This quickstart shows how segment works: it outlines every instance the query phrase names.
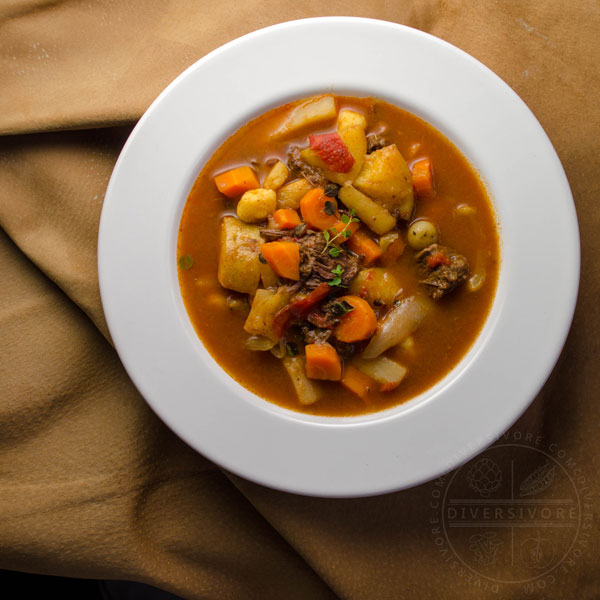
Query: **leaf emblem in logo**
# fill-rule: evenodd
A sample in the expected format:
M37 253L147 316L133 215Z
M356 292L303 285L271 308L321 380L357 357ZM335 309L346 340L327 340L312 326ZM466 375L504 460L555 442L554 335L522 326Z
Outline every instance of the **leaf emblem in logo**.
M474 561L484 566L493 565L496 561L496 556L498 549L502 544L502 540L499 539L496 533L492 532L487 532L473 535L469 538L469 547L474 556Z
M556 472L556 466L548 461L535 470L520 484L519 489L520 495L523 497L530 496L538 494L548 488L554 480Z

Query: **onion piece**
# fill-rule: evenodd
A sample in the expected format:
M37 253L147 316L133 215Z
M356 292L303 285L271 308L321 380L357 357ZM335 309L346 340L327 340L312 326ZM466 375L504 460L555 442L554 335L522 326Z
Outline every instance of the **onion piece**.
M391 347L400 343L411 334L419 326L429 309L426 298L413 296L400 301L392 307L381 321L374 335L361 356L365 359L374 359Z
M271 354L276 358L280 359L284 358L287 354L287 350L285 340L283 337L277 344L270 349Z
M244 344L246 348L253 351L267 351L272 349L277 343L269 339L262 336L250 336L245 340Z

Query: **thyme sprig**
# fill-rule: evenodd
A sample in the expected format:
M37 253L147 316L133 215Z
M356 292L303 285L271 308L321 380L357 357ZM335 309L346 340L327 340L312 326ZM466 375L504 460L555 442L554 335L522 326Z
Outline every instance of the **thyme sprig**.
M342 279L341 277L345 270L342 266L338 263L335 268L331 270L331 273L336 276L333 280L329 282L330 287L331 286L341 286Z
M352 222L359 222L359 219L355 217L355 213L354 209L350 209L349 214L342 214L341 219L344 226L339 233L335 227L323 231L323 235L326 242L325 246L321 253L322 254L327 251L331 257L336 258L341 254L341 248L337 245L335 245L335 241L342 237L348 238L352 235L352 231L348 228Z

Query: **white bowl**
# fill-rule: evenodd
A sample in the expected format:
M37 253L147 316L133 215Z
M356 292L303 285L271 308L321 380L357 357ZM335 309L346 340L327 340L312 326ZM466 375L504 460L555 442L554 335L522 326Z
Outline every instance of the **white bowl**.
M579 278L579 243L577 222L568 182L550 142L530 110L502 80L475 59L439 39L401 25L366 19L334 17L289 22L255 32L223 46L191 66L163 91L136 126L115 167L104 201L99 238L99 276L103 304L110 331L124 366L145 399L170 428L195 449L228 470L259 483L290 492L337 497L369 495L401 489L431 479L471 458L503 433L529 405L555 364L571 324ZM501 226L502 260L496 297L489 317L477 341L457 367L431 390L395 408L361 417L337 418L307 416L275 406L242 388L217 365L197 337L183 305L177 280L176 245L179 221L189 190L203 165L222 142L249 119L290 100L328 91L348 95L380 97L425 119L455 143L481 175L491 195Z

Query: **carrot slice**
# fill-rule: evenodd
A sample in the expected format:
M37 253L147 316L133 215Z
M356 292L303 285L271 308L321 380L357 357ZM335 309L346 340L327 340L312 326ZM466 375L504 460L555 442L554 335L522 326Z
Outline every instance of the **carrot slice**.
M264 243L261 248L261 254L278 276L298 281L300 277L299 269L300 259L299 244L289 241L276 241L274 242Z
M360 225L358 222L350 222L347 224L340 219L333 227L328 229L330 233L331 237L333 237L345 230L350 232L350 234L343 234L336 238L335 244L342 244L346 242L350 239L352 239L354 233L359 229Z
M383 253L379 245L361 229L356 231L348 240L348 248L361 257L363 257L362 262L363 266L368 266L370 265L381 257Z
M428 157L415 162L411 169L414 190L419 197L424 198L429 198L433 197L435 193L434 186L433 173L431 161Z
M300 202L300 209L302 216L308 227L312 229L323 230L331 228L337 224L340 216L337 210L337 203L335 199L326 196L323 189L319 188L313 188L304 195Z
M256 175L250 167L246 166L242 166L220 174L214 177L214 181L219 191L228 197L235 197L249 190L259 188L260 184Z
M334 334L337 339L343 342L350 343L367 339L373 335L377 327L377 319L373 310L367 301L358 296L348 295L339 298L340 303L345 301L354 308L342 316L334 330Z
M344 373L341 382L344 386L363 400L367 399L372 390L376 389L377 385L371 378L354 367L350 365L344 367Z
M306 373L309 378L314 379L337 381L341 380L342 371L342 367L340 358L335 349L328 343L319 344L313 343L305 346L306 358Z
M272 216L275 223L278 228L282 229L292 229L300 224L300 218L297 212L290 208L283 208L275 211Z

